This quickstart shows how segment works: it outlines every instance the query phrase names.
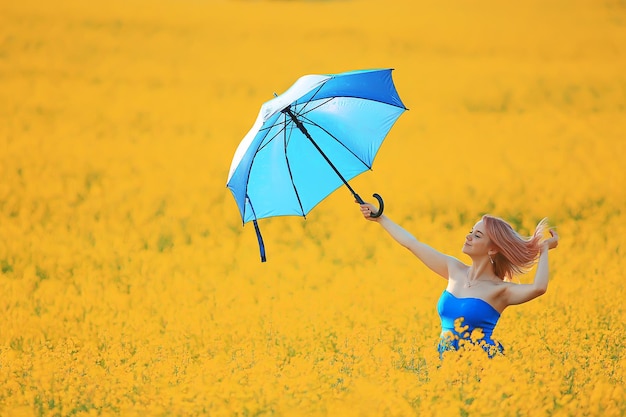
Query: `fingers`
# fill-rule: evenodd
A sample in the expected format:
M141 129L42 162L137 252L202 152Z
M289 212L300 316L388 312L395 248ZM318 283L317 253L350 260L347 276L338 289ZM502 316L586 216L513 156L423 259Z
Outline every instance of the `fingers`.
M361 212L365 218L370 218L373 212L374 213L375 211L372 205L368 203L363 203L365 204L361 204L360 207Z
M548 239L549 249L553 249L557 247L558 246L559 236L555 229L551 228L550 227L549 233L550 231L551 238Z
M555 229L551 228L549 231L551 235L551 239L557 241L558 241L559 237L559 236Z

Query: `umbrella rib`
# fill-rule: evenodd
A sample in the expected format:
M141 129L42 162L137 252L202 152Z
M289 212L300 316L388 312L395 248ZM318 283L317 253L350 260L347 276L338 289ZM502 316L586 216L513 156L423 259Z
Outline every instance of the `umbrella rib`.
M323 83L318 87L317 87L315 91L312 95L303 105L301 110L302 110L300 114L304 113L304 110L306 110L307 106L312 103L316 96L321 90L328 80L327 81ZM331 99L321 104L320 105L320 106L327 103L329 101L333 98L329 98ZM319 106L317 106L312 109L308 111L312 111ZM289 106L292 107L294 106Z
M324 106L325 105L336 98L337 97L329 97L329 98L323 101L322 101L314 107L309 109L305 109L307 108L305 107L313 101L307 101L302 107L300 112L294 114L299 115L304 115L313 111L320 107Z
M261 146L259 146L255 152L255 156L267 146L277 137L281 134L280 133L286 130L287 121L285 121L283 128L278 131L274 136ZM251 208L252 207L251 203L251 199L249 198L247 193L249 180L252 170L251 168L248 173L248 178L246 182L246 197L250 203ZM245 219L245 205L244 208L244 212L243 216ZM253 210L253 214L256 218L256 214L254 212L254 208ZM260 129L263 130L270 130L269 128L267 129ZM254 163L254 158L251 159L253 159L252 166ZM263 141L265 141L265 137Z
M256 152L257 153L262 150L266 147L275 139L281 135L287 128L287 123L283 123L283 127L274 134L270 139L264 138L264 143L260 146L259 147ZM268 130L270 129L265 129Z
M288 145L287 128L286 130L287 122L287 116L288 115L284 114L285 122L285 127L286 128L282 129L283 135L284 147L284 152L285 160L289 174L292 186L300 208L303 217L306 218L306 215L296 186L295 185L291 168L287 151ZM289 133L289 137L291 134L292 128Z
M328 97L327 96L328 100L319 105L323 105L332 100L339 97L350 98L355 98L361 100L370 101L387 105L400 108L406 110L408 109L402 104L401 105L388 102L360 96L356 95L341 95L337 96ZM302 107L302 110L305 110L307 106L313 102L316 98L317 94L322 90L326 83L324 83L319 86L309 99L306 101ZM318 106L317 106L312 109L308 110L306 113L315 110ZM303 111L298 114L304 114L304 111Z
M364 161L357 155L347 146L331 133L322 126L314 122L310 119L300 115L305 122L309 124L317 127L322 130L329 136L332 138L351 154L358 160L366 167L371 170L371 166L369 165Z
M362 100L370 101L387 105L400 108L406 110L406 107L403 105L391 103L386 101L378 100L371 98L364 97L356 95L341 95L337 96L327 97L328 100L325 101L318 106L306 111L302 111L297 114L304 114L314 110L318 107L325 104L330 101L336 98L341 97L350 98L354 98ZM327 82L323 82L320 86L316 88L314 93L307 100L302 106L302 110L306 110L307 106L313 102L316 98L317 94L322 90L326 83Z

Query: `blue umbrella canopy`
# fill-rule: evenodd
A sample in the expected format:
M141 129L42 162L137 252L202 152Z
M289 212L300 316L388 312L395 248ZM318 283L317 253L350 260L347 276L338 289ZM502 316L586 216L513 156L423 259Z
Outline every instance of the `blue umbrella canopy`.
M254 220L260 244L262 243L256 220L276 216L305 216L322 200L342 185L346 185L358 201L362 201L346 181L370 169L381 145L394 123L406 109L399 96L392 79L392 69L350 71L332 75L307 75L302 77L284 93L263 104L254 125L238 146L231 164L227 184L235 199L244 223Z

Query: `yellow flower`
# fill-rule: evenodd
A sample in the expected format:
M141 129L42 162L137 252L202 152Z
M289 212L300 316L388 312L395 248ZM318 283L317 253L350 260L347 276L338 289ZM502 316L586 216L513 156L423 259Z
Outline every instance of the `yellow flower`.
M415 2L404 0L385 6L372 2L197 2L98 2L25 0L3 3L0 23L0 409L4 415L362 416L377 415L624 415L623 280L626 258L625 96L626 43L618 41L625 12L612 2L581 2L564 9L537 2L525 6L488 0L480 5L459 3L453 11L432 1L414 14ZM484 333L457 320L449 339L465 347L441 360L436 349L441 328L434 305L445 284L370 222L364 222L346 189L332 194L306 217L261 219L269 261L261 266L253 228L242 224L225 184L228 166L238 143L250 127L261 103L286 89L299 75L357 69L375 63L394 66L397 88L410 111L397 122L376 159L375 171L349 181L365 197L379 191L385 198L388 215L432 247L469 263L459 248L467 231L485 211L506 218L525 235L546 215L562 236L558 249L549 253L550 279L547 293L535 301L505 309L493 334L507 345L506 353L489 360L483 351ZM532 282L533 272L518 278L521 284ZM284 16L307 16L304 21Z

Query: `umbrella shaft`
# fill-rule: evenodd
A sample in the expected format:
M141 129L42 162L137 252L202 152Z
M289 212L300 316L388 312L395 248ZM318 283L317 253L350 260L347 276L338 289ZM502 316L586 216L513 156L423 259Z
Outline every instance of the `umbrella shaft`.
M311 142L318 151L331 167L350 191L357 201L361 204L363 204L363 201L360 197L349 184L340 172L310 135L305 127L302 123L294 114L288 106L282 111L288 115L300 130Z

